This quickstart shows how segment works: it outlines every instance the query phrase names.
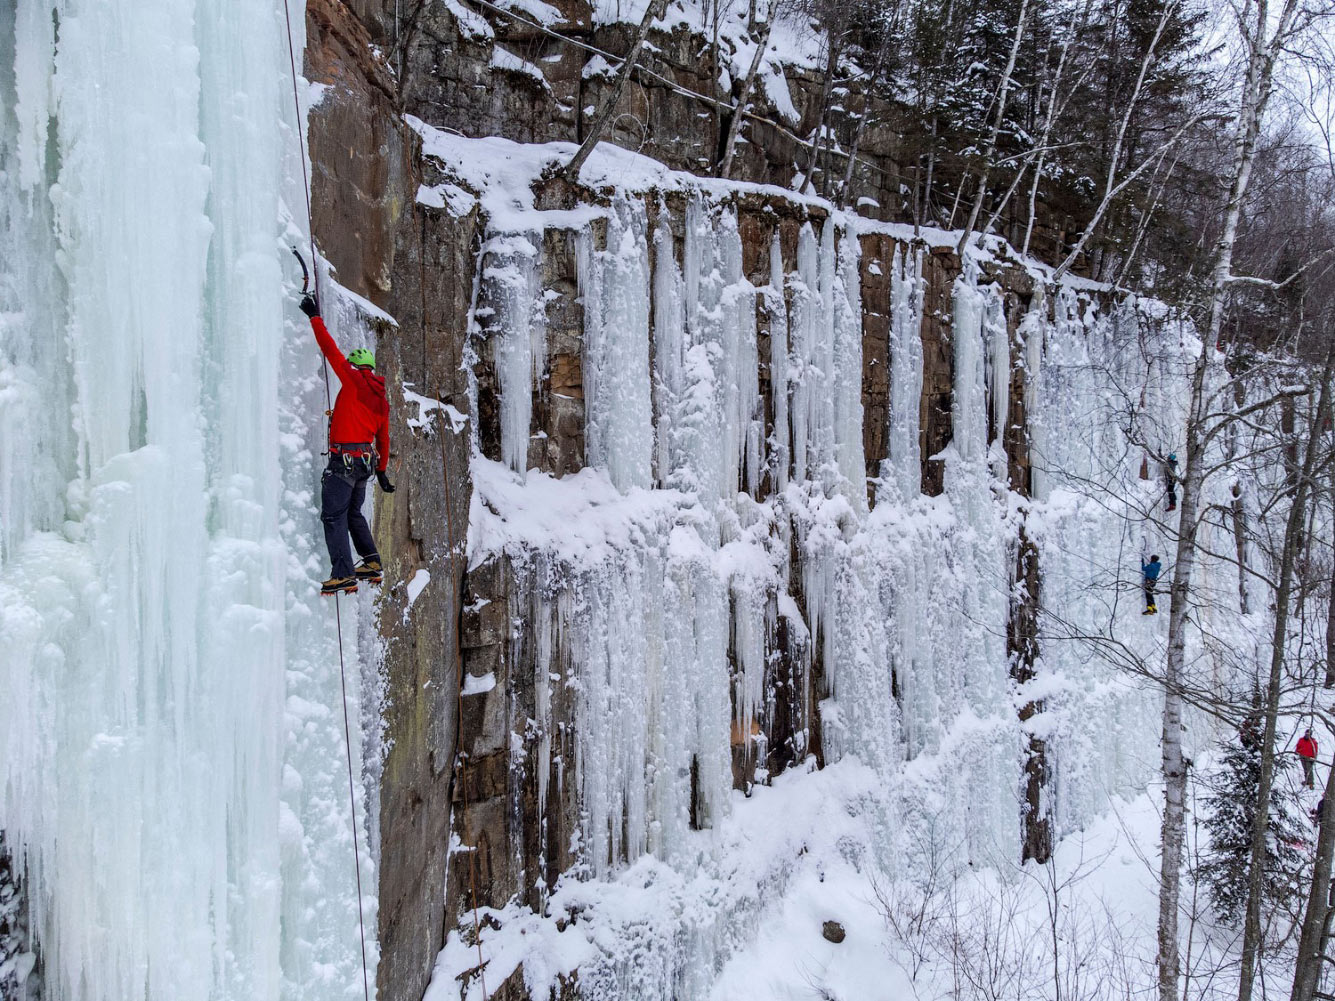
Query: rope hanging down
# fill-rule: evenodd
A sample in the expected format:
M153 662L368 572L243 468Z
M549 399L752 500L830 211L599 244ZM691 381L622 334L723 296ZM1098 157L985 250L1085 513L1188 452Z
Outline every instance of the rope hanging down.
M365 1001L370 1001L369 978L366 951L365 925L360 867L360 850L351 745L351 732L347 695L346 674L341 625L341 608L339 596L335 594L336 626L338 641L340 686L342 702L350 814L353 838L362 975ZM289 3L284 0L284 8L298 146L300 152L302 185L305 200L316 302L320 299L318 265L313 239L313 221L305 145L301 124L301 115ZM325 359L323 366L327 410L332 407L328 363ZM303 278L307 277L303 260Z

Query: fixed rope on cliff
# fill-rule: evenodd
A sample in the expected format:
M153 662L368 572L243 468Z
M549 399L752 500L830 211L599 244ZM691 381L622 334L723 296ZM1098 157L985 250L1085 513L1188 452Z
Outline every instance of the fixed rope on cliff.
M338 644L340 689L344 725L345 755L351 828L353 840L355 881L362 981L365 1001L370 1001L369 979L360 859L360 841L358 831L350 720L347 695L346 672L341 623L341 608L337 590L335 593L336 628ZM301 114L291 19L288 0L283 0L297 138L302 168L301 172L312 258L314 263L313 225L304 136L301 127ZM300 264L303 276L302 299L303 310L311 319L312 327L324 328L318 310L319 288L318 268L313 274L294 246L293 251ZM331 393L327 360L323 367L327 411L332 439L333 408L329 403ZM384 453L388 457L388 439L386 433ZM312 276L314 280L313 295L311 285ZM311 310L305 308L309 299ZM388 483L387 477L381 486Z

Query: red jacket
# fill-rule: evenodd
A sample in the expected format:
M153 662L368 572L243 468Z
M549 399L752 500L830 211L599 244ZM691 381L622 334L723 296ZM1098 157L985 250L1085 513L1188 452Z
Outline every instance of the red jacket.
M387 469L389 454L389 414L384 379L373 371L354 367L341 352L320 317L316 316L310 319L317 342L339 379L341 387L334 403L329 432L329 445L374 443L378 457L378 471Z
M1299 756L1306 758L1315 758L1318 752L1317 748L1317 744L1315 740L1304 736L1298 740L1296 747L1296 751Z

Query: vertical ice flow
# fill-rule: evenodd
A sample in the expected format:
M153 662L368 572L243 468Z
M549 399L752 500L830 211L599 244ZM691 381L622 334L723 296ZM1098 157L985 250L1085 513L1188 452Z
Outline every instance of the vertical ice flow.
M923 353L921 335L923 296L921 272L923 251L896 248L891 266L890 392L887 443L889 469L885 478L903 501L916 497L921 490L920 408L923 380Z
M791 461L789 328L780 237L777 228L771 240L770 257L770 283L764 292L769 323L770 343L770 372L773 412L772 467L774 471L776 492L782 493L787 486Z
M23 845L49 995L90 1001L303 998L358 979L353 865L337 705L336 637L313 586L324 570L313 503L324 406L309 330L286 302L280 261L299 232L280 223L285 207L302 203L281 10L270 0L211 5L115 0L91 6L30 2L0 7L0 644L0 685L10 702L0 721L0 772L7 836Z
M651 415L649 348L649 263L645 213L642 203L618 197L607 223L605 250L594 250L592 233L584 230L577 239L580 289L584 307L584 377L587 459L590 465L606 467L614 483L621 489L652 486L653 430Z
M493 344L493 355L500 398L502 462L521 475L527 468L532 416L532 397L535 381L545 364L545 305L540 284L540 235L516 234L491 237L483 248L482 297L484 304L475 313Z

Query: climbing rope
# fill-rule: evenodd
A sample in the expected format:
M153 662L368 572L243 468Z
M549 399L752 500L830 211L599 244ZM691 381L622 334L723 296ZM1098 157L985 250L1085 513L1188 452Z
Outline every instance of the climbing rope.
M345 735L345 744L350 813L353 838L362 975L365 1001L370 1001L370 996L360 862L360 849L351 744L351 732L347 693L345 661L343 647L340 597L335 594L336 627L338 643L340 684ZM288 0L283 0L289 56L298 148L300 152L302 185L305 201L312 264L315 298L319 301L319 271L313 239L313 217L304 137L301 126L301 115L291 20ZM326 395L327 417L332 413L331 392L327 359L322 361Z

